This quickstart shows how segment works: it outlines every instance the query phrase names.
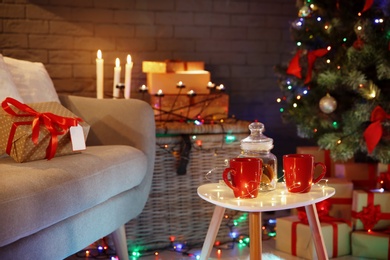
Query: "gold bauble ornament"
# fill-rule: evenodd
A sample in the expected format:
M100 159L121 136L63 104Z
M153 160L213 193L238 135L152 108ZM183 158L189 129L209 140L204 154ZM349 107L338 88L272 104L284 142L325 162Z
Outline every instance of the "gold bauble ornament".
M328 92L324 97L320 99L319 103L319 107L322 112L326 114L329 114L335 111L337 107L337 102Z

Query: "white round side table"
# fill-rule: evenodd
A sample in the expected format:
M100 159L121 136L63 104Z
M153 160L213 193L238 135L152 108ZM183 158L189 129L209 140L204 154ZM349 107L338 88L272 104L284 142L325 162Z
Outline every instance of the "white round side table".
M275 190L267 192L259 192L257 198L249 199L239 199L234 197L232 190L223 183L212 183L199 186L197 191L199 196L203 199L215 205L214 212L208 230L202 249L200 259L207 260L209 257L224 215L226 208L241 211L249 212L250 260L260 260L262 252L261 223L261 212L282 210L300 207L304 206L308 217L309 224L312 230L314 243L317 254L319 260L328 260L328 255L324 243L315 203L325 200L335 194L335 189L327 186L313 185L310 192L306 193L289 193L283 183L278 183Z

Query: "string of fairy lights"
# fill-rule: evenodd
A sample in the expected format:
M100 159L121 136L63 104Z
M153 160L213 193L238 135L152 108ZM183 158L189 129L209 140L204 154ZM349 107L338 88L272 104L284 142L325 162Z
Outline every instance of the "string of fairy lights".
M240 251L246 247L250 247L250 240L248 234L239 234L236 230L241 224L248 221L248 213L242 213L234 211L230 214L225 214L223 220L223 226L229 230L229 239L225 239L225 241L215 241L214 246L216 250L217 257L222 257L224 250L233 250L236 246ZM168 236L166 239L170 241L169 246L166 247L147 249L142 248L148 248L147 245L132 248L129 253L130 259L138 259L147 256L151 256L153 255L157 257L164 251L170 251L194 259L200 259L200 249L204 243L198 244L191 244L181 241L176 241L175 236ZM109 246L105 238L103 238L94 244L76 254L77 258L90 259L102 259L119 260L114 250ZM271 218L263 220L262 231L262 240L268 240L274 238L276 235L276 219Z

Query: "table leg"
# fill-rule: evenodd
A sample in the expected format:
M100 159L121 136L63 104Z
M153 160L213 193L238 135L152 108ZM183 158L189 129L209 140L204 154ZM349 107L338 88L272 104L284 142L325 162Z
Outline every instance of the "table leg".
M318 260L327 260L328 258L327 251L324 242L323 238L320 224L315 204L313 204L305 206L306 213L308 217L308 221L310 226L312 230L312 234L314 241L315 248L317 253Z
M250 260L261 260L262 258L262 232L261 213L259 212L250 212L249 215L249 225L250 247Z
M205 240L203 244L202 251L201 250L200 260L206 260L208 259L210 255L217 235L223 218L225 212L225 208L224 207L216 206L209 226Z

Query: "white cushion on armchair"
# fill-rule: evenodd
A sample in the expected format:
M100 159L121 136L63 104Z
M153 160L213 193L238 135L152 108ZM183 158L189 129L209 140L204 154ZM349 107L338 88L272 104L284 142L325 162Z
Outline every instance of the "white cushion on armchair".
M0 67L2 66L6 67L12 77L13 85L19 95L20 99L13 97L18 100L25 103L51 102L52 101L56 102L60 102L52 81L43 63L37 62L33 62L6 57L0 55ZM0 96L2 101L5 97Z
M17 90L11 75L7 67L7 66L3 60L3 58L0 54L0 101L4 100L7 97L11 97L17 100L23 102L22 98Z

